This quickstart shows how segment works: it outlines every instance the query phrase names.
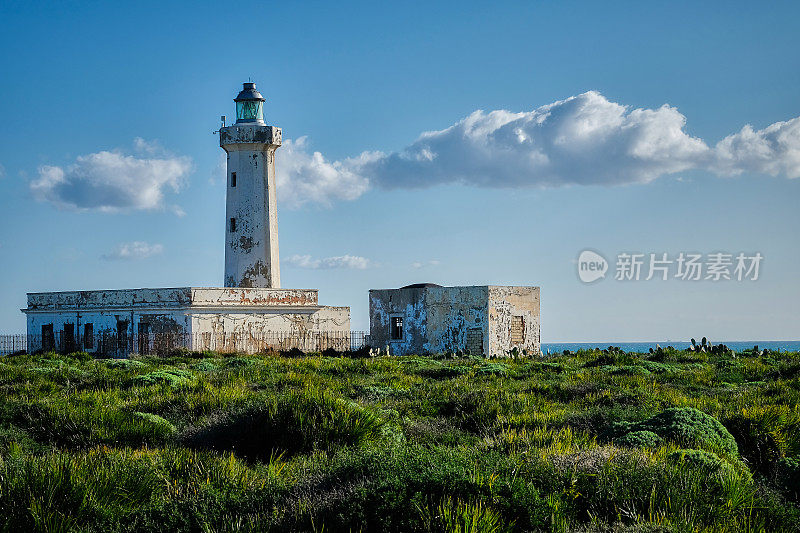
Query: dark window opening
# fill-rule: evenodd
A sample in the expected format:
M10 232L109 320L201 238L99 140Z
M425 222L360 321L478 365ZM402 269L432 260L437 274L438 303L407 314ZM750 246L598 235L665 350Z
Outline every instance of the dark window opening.
M403 336L403 317L392 317L391 320L390 330L390 334L391 340L402 340Z
M75 325L71 323L65 323L64 325L63 340L64 344L63 349L65 353L72 353L76 351L75 334Z
M234 188L236 187L236 178L237 180L236 172L232 172L231 175L231 187Z
M83 341L84 349L94 349L94 344L93 323L85 323L84 328Z
M140 322L138 325L138 353L143 355L149 353L149 324L145 322Z
M119 353L123 353L127 350L128 344L128 321L123 321L117 320L117 348Z
M236 220L235 218L231 218L230 221L230 232L235 232L236 230Z
M53 351L55 347L55 342L54 335L53 324L47 324L41 326L42 346L42 350L46 352Z

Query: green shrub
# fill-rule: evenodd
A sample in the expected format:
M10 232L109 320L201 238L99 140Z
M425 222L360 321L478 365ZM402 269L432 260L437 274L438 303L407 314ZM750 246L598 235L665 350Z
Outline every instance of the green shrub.
M509 368L507 364L496 362L488 362L478 367L475 371L478 374L498 375L505 376L509 374Z
M132 370L144 368L146 365L142 362L137 360L129 359L109 359L105 361L105 365L109 368L119 369L124 370Z
M783 458L778 460L775 466L775 474L776 484L787 499L796 502L800 502L800 458Z
M192 368L195 370L203 372L210 372L214 371L218 369L218 365L210 360L204 360L200 362L193 365Z
M652 448L662 444L662 439L656 433L646 430L641 430L637 431L631 431L616 439L614 441L617 445L629 447L648 447Z
M160 435L165 439L172 436L177 431L174 425L162 417L153 413L135 412L133 414L134 418L139 420L149 425L152 429L151 433Z
M0 428L0 456L8 453L11 448L16 448L20 450L34 451L38 451L42 449L35 441L28 432L20 428L10 427Z
M784 456L800 453L800 418L792 409L754 406L742 410L726 419L725 424L737 441L742 456L755 472L767 475L776 462Z
M689 449L683 449L670 453L667 457L667 461L684 465L705 476L719 475L728 476L736 475L735 471L731 465L712 452L708 452L703 450Z
M91 405L78 403L48 402L19 405L15 406L13 420L16 426L24 430L38 442L63 447L73 447L80 448L102 444L137 446L149 444L162 444L171 437L174 430L168 422L164 424L158 421L156 415L137 414L122 410L119 406L107 405Z
M511 521L507 517L512 517L520 531L544 530L549 521L549 509L535 486L519 469L519 465L502 454L482 452L473 448L407 446L391 449L367 448L357 452L343 451L325 461L317 463L304 481L296 487L296 505L314 517L315 524L325 524L325 531L351 531L354 525L363 531L439 531L447 523L464 525L474 519L484 524L495 524L503 527ZM310 518L295 515L287 517L278 530L312 530Z
M172 387L178 387L188 385L191 381L193 376L190 372L178 369L167 369L165 370L158 370L132 378L131 383L135 386L142 387L156 385L166 385Z
M634 424L630 423L622 423L617 425L615 430L621 437L630 432L649 431L663 439L688 448L698 448L716 452L729 457L738 457L738 449L736 441L729 431L715 418L694 408L670 408L646 420Z
M328 392L313 389L300 392L289 392L278 397L250 403L235 410L218 412L204 425L188 429L182 439L188 446L233 451L239 455L251 459L263 459L282 452L294 454L320 448L362 444L380 439L384 433L385 420L372 410L360 406L356 403L333 395Z
M253 360L249 358L241 357L233 357L226 360L225 367L235 369L243 368L247 368L253 364Z

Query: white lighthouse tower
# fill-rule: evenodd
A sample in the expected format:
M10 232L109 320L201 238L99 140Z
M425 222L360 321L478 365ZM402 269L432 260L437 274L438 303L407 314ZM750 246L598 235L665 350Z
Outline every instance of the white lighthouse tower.
M248 288L280 288L280 277L278 243L275 168L274 156L276 150L281 144L281 128L265 125L263 114L264 97L256 90L255 83L243 83L243 89L236 98L236 124L219 129L220 145L227 153L227 191L224 286Z
M22 310L27 316L28 350L84 351L99 354L126 356L131 353L167 353L178 346L197 351L211 350L255 353L270 348L286 350L293 348L318 352L331 348L342 350L351 349L350 308L319 305L317 289L288 289L280 287L276 202L275 150L281 145L281 129L265 124L263 116L264 99L253 83L246 83L236 99L237 123L220 129L220 146L227 152L227 194L224 287L184 287L65 291L28 294L28 307Z

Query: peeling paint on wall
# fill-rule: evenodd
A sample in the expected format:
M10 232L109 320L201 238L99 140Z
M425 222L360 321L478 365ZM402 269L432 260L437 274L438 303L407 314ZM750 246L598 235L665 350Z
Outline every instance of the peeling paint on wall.
M220 145L227 153L227 183L225 264L224 285L230 287L279 288L280 279L277 222L277 206L274 157L274 151L281 145L281 132L279 128L254 124L237 124L220 129ZM232 184L232 173L236 173L236 186Z
M332 334L346 336L350 331L350 307L318 306L317 291L309 289L209 288L170 288L166 289L137 289L110 291L84 291L41 293L29 293L28 308L21 310L27 314L28 334L35 337L40 335L42 326L52 324L55 332L63 332L65 324L76 324L77 329L90 322L96 335L116 335L119 322L127 322L124 335L130 339L140 331L139 324L147 324L148 334L179 333L193 336L201 342L208 333L208 340L227 335L240 338L249 336L255 342L236 345L237 350L248 351L262 349L264 336ZM41 348L34 343L28 347L32 351Z
M497 356L508 355L515 347L519 352L540 353L539 326L539 287L508 287L486 286L451 287L428 286L398 289L369 290L370 321L370 342L375 347L388 347L393 354L464 352L480 350L484 355ZM514 345L511 340L511 317L521 318L524 324L522 341ZM391 339L390 324L393 317L403 317L403 339Z

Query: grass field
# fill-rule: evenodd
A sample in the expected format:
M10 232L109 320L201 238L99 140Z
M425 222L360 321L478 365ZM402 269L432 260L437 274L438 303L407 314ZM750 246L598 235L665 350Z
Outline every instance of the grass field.
M376 358L249 356L186 353L167 358L144 357L125 360L96 360L85 354L19 355L0 359L0 528L4 531L367 531L474 532L547 531L792 531L800 528L800 353L715 354L668 350L650 354L630 354L611 349L542 359L490 360L467 358L383 357Z

